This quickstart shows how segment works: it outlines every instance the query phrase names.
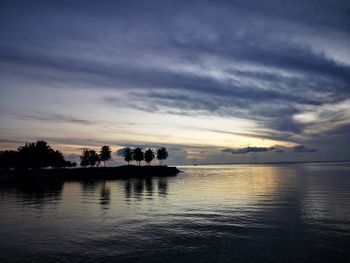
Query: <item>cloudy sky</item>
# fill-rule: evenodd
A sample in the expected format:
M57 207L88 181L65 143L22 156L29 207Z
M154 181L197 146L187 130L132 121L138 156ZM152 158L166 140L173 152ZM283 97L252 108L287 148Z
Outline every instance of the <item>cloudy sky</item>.
M0 149L15 148L27 141L44 139L73 159L85 147L98 147L104 144L110 145L114 151L127 146L156 147L160 145L169 147L171 164L200 163L332 160L350 159L350 2L333 0L285 1L266 0L216 1L25 1L4 0L0 4ZM117 164L120 158L114 155L114 160Z

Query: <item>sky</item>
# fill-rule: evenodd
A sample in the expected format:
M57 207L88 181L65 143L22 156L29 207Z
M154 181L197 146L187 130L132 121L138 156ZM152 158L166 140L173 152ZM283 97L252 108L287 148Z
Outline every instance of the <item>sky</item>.
M64 153L68 160L77 160L82 148L97 149L107 143L113 150L113 164L121 163L120 149L127 147L155 148L165 145L169 150L169 164L350 160L350 2L337 0L281 1L272 0L208 1L31 1L2 0L0 7L0 149L14 149L25 142L43 139Z

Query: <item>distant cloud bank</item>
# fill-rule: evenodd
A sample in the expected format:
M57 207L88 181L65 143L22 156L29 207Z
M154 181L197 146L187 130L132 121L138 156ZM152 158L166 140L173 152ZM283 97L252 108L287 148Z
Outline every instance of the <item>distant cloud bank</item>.
M312 153L317 151L317 149L313 148L309 148L303 145L296 145L298 146L290 147L252 147L248 146L248 147L234 149L228 148L222 150L222 152L226 153L237 154L258 153L274 152L277 153L283 153L287 151L291 152L302 153Z

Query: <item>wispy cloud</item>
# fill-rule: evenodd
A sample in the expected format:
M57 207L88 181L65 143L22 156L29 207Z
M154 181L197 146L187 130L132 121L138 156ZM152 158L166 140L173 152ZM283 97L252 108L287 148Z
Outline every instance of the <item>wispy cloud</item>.
M49 114L38 113L34 114L20 114L16 115L17 118L25 120L35 120L49 122L55 123L58 122L64 122L82 125L87 125L91 124L91 122L87 120L72 117L59 114Z

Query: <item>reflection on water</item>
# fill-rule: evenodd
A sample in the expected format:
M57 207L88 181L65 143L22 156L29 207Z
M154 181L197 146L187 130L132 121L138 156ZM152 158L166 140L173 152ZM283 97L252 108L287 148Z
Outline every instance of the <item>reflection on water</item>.
M350 257L348 250L350 243L350 164L247 165L181 167L184 172L175 177L163 178L137 178L121 180L72 182L40 182L11 185L0 185L0 248L1 262L50 261L70 262L75 261L90 262L101 261L191 262L258 262L347 262Z
M167 192L167 181L168 179L166 177L162 178L153 178L149 177L151 178L138 178L126 180L124 182L125 200L128 201L135 199L141 202L143 198L152 199L153 194L155 190L155 184L159 185L158 186L157 191L160 196L165 196Z
M56 204L60 200L64 184L63 182L33 182L29 181L27 182L20 182L15 185L0 185L0 194L1 200L9 195L12 196L12 195L17 199L23 202L23 204L30 204L35 205L39 208L43 208L48 201L52 204Z
M167 193L167 189L168 187L167 182L167 178L160 178L158 181L158 192L160 196L165 196Z
M108 209L111 201L111 190L109 186L106 186L106 182L103 182L103 187L101 188L101 192L100 203L102 208L104 209Z

